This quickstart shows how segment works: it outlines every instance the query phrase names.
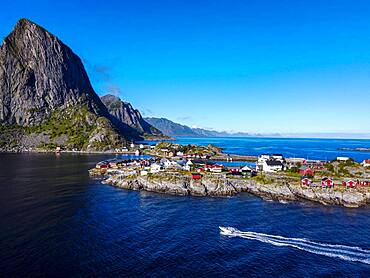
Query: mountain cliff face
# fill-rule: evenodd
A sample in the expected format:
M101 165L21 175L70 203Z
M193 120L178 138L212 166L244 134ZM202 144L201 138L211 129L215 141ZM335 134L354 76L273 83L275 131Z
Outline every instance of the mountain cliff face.
M146 137L151 136L164 136L158 129L154 127L143 119L143 118L138 110L133 108L130 103L124 102L119 98L113 95L109 94L101 97L102 102L104 103L108 110L111 115L121 122L133 129L138 131L142 135Z
M112 117L93 89L80 58L67 46L56 37L38 25L26 19L20 19L14 29L4 40L0 48L0 149L4 150L15 149L34 148L42 146L49 146L53 147L56 145L79 149L94 150L108 149L125 144L126 140L139 137L137 132Z
M90 84L87 74L79 57L73 53L71 49L54 36L41 27L23 18L16 25L13 31L5 39L0 49L0 98L2 102L0 109L0 122L25 126L40 123L47 117L50 110L57 108L64 108L78 104L85 104L89 110L99 115L106 115L106 110Z

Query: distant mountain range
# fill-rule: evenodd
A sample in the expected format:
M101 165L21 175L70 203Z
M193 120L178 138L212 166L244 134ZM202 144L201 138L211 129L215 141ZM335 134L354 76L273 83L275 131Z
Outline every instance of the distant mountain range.
M211 130L204 129L200 128L192 128L188 126L177 123L174 122L165 118L146 117L145 120L146 121L159 130L164 134L173 137L214 137L242 137L259 136L256 134L252 134L240 132L236 133L222 132Z
M223 132L198 128L192 128L188 126L174 122L165 118L147 117L143 119L159 130L164 134L171 137L253 137L276 138L303 138L342 139L370 139L370 133L345 133L335 132L303 133L260 133L230 132L223 131Z

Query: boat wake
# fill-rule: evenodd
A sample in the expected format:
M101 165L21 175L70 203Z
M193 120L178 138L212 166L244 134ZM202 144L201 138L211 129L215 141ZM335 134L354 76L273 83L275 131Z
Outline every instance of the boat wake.
M335 258L339 258L348 261L365 263L366 264L370 264L370 251L359 247L342 245L321 243L312 241L302 238L290 238L279 236L260 233L252 232L243 232L231 227L219 227L221 235L232 237L239 237L251 240L256 240L262 242L271 244L275 246L283 246L295 248L301 250L312 253L326 256Z

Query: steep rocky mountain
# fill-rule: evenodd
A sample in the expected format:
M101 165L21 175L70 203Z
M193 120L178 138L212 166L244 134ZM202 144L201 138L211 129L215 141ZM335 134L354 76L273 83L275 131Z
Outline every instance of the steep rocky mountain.
M102 97L101 98L102 101L108 109L109 113L119 121L138 131L142 135L146 138L150 137L163 136L162 132L144 120L139 111L139 110L133 108L131 104L123 101L119 98L113 95L109 94Z
M146 121L161 131L163 134L174 137L186 137L184 136L193 137L246 137L251 135L247 133L234 133L222 132L210 130L199 128L192 128L185 125L179 124L164 118L146 117L145 120Z
M81 60L73 51L56 37L40 26L26 19L21 19L16 24L13 30L4 40L0 48L0 150L21 150L40 147L47 148L52 148L57 145L72 148L91 150L109 149L126 144L127 140L141 137L138 132L110 115L107 109L93 89Z

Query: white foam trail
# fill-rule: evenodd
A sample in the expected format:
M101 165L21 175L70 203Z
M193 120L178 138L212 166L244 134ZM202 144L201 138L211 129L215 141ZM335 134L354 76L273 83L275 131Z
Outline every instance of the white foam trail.
M252 232L243 232L231 227L219 227L221 231L219 232L223 235L231 237L239 237L252 240L256 240L262 242L271 244L275 246L285 246L294 248L308 252L335 258L338 258L349 261L365 263L366 264L370 264L370 250L364 249L360 247L354 246L339 245L335 244L330 244L315 242L302 238L290 238L279 236L260 233Z

